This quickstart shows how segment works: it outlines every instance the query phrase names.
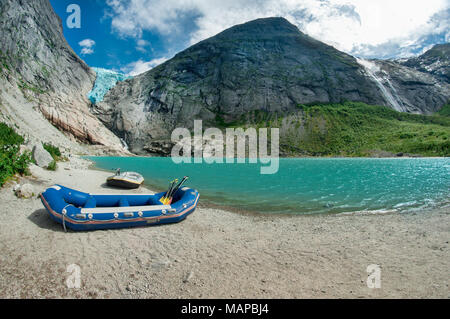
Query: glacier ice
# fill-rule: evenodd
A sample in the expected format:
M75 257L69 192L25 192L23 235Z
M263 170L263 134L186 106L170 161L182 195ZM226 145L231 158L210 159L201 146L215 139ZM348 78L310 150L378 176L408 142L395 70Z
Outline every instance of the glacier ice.
M96 72L97 76L93 89L88 93L88 97L93 104L103 101L103 99L107 92L116 85L118 81L123 81L133 77L113 71L101 68L93 67L92 69Z

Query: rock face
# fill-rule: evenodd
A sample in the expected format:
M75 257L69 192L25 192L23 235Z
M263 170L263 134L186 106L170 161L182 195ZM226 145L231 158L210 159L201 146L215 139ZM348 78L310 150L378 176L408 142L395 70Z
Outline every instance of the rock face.
M104 102L98 103L93 111L110 129L127 142L132 152L140 153L155 140L169 139L173 129L178 127L192 128L194 119L202 119L206 126L217 126L240 120L244 114L254 111L285 113L296 109L299 104L356 101L379 105L386 105L404 111L420 113L429 113L439 109L450 97L447 83L441 82L432 76L393 62L377 62L380 73L374 77L354 57L339 51L304 34L283 18L265 18L235 26L195 45L178 54L172 59L148 72L119 84L105 96ZM376 76L383 76L385 70L392 73L391 88L386 91L385 83L378 83ZM391 100L389 90L394 90L399 101Z
M375 75L383 86L387 92L387 99L388 105L397 110L403 112L426 114L430 114L437 111L450 100L450 44L446 44L434 45L434 47L418 57L397 61L387 61L377 60L371 61L375 66Z
M436 45L431 49L426 52L420 56L415 58L411 58L405 61L401 61L400 63L405 66L413 68L417 70L425 73L429 73L440 78L448 83L450 82L450 43Z
M93 144L103 145L115 149L120 148L121 142L98 119L89 112L90 103L86 95L92 89L96 75L73 51L67 43L63 35L61 20L54 12L48 0L25 1L13 0L1 0L0 7L0 79L2 90L0 100L4 107L1 111L4 118L15 118L16 124L20 126L20 118L36 116L35 114L23 115L25 110L29 113L35 113L39 111L50 123L80 141ZM41 134L45 135L45 132L29 131L29 135ZM40 131L52 129L42 127Z
M364 67L367 75L372 78L379 88L385 102L381 104L388 106L397 111L420 114L431 114L437 111L450 100L450 85L442 78L435 76L429 72L422 72L398 63L394 61L374 60L368 61L358 60L360 64Z

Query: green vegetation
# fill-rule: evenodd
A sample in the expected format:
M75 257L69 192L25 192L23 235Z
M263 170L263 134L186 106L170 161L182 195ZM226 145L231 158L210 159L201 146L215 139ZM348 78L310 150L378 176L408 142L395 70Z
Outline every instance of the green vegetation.
M56 171L57 167L57 164L55 160L54 160L48 165L47 170L54 171Z
M41 69L42 73L41 71L43 77L48 80L50 77L50 73L46 67L44 66L43 65Z
M450 117L450 104L447 104L443 106L442 109L437 112L436 111L436 115L444 116L449 117Z
M21 155L20 152L20 146L24 141L23 137L17 134L14 130L3 123L0 123L0 186L1 188L8 179L18 173L24 175L28 175L28 166L31 161L31 152L26 152Z
M62 159L62 155L59 148L49 143L43 143L43 148L51 155L55 162L56 161L61 161Z
M36 94L42 94L46 93L46 91L39 87L34 86L29 84L22 80L20 80L17 84L20 89L21 89L24 94L26 90L31 91Z
M48 164L47 170L55 171L57 168L57 162L63 161L67 161L67 158L63 156L62 156L61 152L59 148L49 143L43 143L43 146L46 151L52 156L53 160L49 165Z
M337 105L302 106L306 122L307 137L295 146L304 148L308 152L324 155L366 156L375 151L385 151L393 153L404 153L419 154L425 156L450 156L450 119L437 115L427 116L396 112L386 107L368 105L361 103L346 103Z
M10 71L10 68L8 63L7 58L0 49L0 73L1 73L5 70Z
M338 156L348 156L352 157L369 156L382 152L415 154L425 156L450 156L450 128L449 105L445 106L440 112L430 116L411 114L398 112L386 107L369 105L362 103L346 102L341 104L299 105L298 111L284 114L277 114L261 111L252 111L233 123L227 123L228 127L240 126L247 127L279 127L281 151L287 155ZM223 118L215 120L224 127Z

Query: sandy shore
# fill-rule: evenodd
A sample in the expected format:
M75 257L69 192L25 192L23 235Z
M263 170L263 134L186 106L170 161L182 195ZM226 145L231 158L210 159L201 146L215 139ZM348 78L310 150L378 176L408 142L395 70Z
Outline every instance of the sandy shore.
M64 233L61 226L50 220L39 199L17 199L12 190L13 185L7 185L0 194L0 298L326 298L449 298L450 241L450 213L448 209L406 214L276 217L239 214L222 210L200 207L186 220L178 224L154 227L76 233L72 232ZM52 172L32 167L33 178L22 178L21 183L32 183L37 193L56 183L85 191L112 193L103 184L109 173L88 169L89 162L74 157L68 162L60 163L57 172ZM370 289L367 285L367 265L376 264L381 267L381 288ZM78 265L81 272L81 289L68 288L66 282L70 275L66 268L72 264ZM134 192L151 192L145 188Z

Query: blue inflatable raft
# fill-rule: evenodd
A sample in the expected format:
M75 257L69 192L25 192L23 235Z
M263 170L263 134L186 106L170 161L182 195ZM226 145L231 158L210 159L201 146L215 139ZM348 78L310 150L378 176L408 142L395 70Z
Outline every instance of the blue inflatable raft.
M64 229L69 228L76 231L80 231L132 227L173 223L180 222L193 212L197 206L200 194L197 191L186 187L180 189L174 194L173 201L170 205L164 205L159 201L165 194L164 192L153 195L132 194L120 195L96 195L85 193L58 185L54 185L40 195L42 202L52 219L63 225Z

